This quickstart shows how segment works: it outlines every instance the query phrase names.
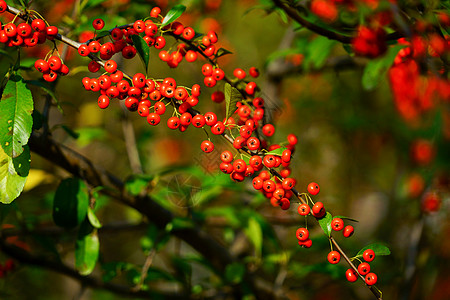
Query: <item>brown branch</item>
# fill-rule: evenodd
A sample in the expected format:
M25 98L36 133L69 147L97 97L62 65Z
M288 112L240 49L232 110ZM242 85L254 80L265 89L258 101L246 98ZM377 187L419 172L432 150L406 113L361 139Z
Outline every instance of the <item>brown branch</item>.
M0 239L0 248L2 252L20 262L25 264L32 265L47 269L72 278L78 281L82 284L93 288L106 290L119 295L130 297L136 297L148 299L153 299L159 297L166 299L186 299L187 296L180 293L175 294L171 293L165 293L145 291L135 291L127 286L105 282L93 276L85 276L81 275L74 269L62 263L51 260L45 257L37 256L19 247L7 243L2 239Z
M310 22L302 17L297 10L288 5L284 4L281 0L273 0L274 4L285 12L289 16L295 21L304 27L313 32L322 36L329 38L329 39L338 41L345 44L350 44L353 38L352 36L348 36L328 30L315 24ZM394 32L386 35L386 40L395 40L404 36L399 32Z

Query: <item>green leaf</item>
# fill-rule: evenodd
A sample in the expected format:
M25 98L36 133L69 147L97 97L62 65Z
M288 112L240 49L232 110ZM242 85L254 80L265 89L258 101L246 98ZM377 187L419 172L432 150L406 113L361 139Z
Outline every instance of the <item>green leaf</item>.
M225 278L228 282L236 284L241 282L245 274L245 269L244 265L241 264L236 262L231 264L227 265L225 271Z
M108 36L112 33L109 32L111 31L106 30L99 32L98 32L96 36L96 38L97 40L103 37Z
M229 83L226 83L224 88L224 92L226 104L226 116L225 120L226 120L231 116L232 116L236 109L236 103L241 100L242 100L242 96L238 90L230 85Z
M259 223L254 219L249 219L248 221L248 225L244 230L245 233L255 248L256 254L259 258L261 256L262 250L263 236L261 227Z
M10 78L5 87L0 103L0 142L3 149L8 156L15 157L19 156L24 150L23 146L26 145L31 134L33 118L32 119L33 103L32 94L25 84L22 77L18 75L13 75Z
M29 149L30 148L26 147L22 154L17 157L13 159L4 152L2 148L0 148L0 202L7 204L11 203L14 199L18 197L22 191L26 181L29 169L29 162L30 154Z
M145 69L147 73L147 71L149 63L150 52L150 48L148 45L141 36L137 35L131 35L131 38L136 49L143 63Z
M216 53L215 56L217 58L228 54L232 54L232 52L228 50L223 48L219 48Z
M95 228L97 228L97 229L102 227L102 225L92 209L89 207L88 206L87 215L88 219L91 225Z
M362 257L364 251L368 249L372 249L375 253L376 256L384 256L389 255L391 254L390 249L386 246L382 244L378 243L373 243L363 248L357 253L356 257Z
M374 89L385 76L389 68L391 67L396 56L401 49L405 47L405 45L397 45L389 48L387 54L382 57L369 61L364 70L362 78L362 84L365 90L370 90Z
M333 219L335 218L339 218L345 220L343 219L355 222L360 222L357 220L349 217L343 216L334 216Z
M88 222L84 222L80 228L79 232L75 246L75 266L81 275L89 275L94 270L99 254L99 247L100 245L97 233L97 230L93 228Z
M54 196L53 209L53 219L56 225L67 228L71 228L75 227L82 222L85 218L88 210L89 198L86 185L80 178L69 178L62 181L58 187Z
M285 147L281 147L276 149L275 149L264 154L267 155L272 155L281 156L284 151L288 149Z
M176 5L167 13L162 22L161 27L163 27L171 23L181 16L186 9L186 6L179 4L181 5Z
M137 175L133 175L126 180L125 183L125 190L133 196L136 196L143 192L145 188L149 185L149 183L154 177L150 175L144 175L138 174L140 175L135 174Z
M319 224L324 232L328 237L330 237L332 228L331 225L332 219L332 215L328 212L326 212L326 215L322 218L318 220Z
M307 46L304 62L305 69L313 68L314 69L318 69L324 65L333 47L336 43L336 41L327 38L322 36L319 36L313 40L308 43Z

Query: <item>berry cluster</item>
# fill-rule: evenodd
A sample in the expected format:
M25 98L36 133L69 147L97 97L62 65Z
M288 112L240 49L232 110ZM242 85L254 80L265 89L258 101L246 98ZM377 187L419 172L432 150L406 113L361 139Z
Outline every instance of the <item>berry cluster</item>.
M357 268L358 273L365 278L365 283L370 286L376 284L377 280L377 276L374 272L370 272L371 268L370 267L369 262L372 262L375 258L375 252L371 249L367 249L363 252L362 256L365 262L360 263ZM353 269L349 268L346 272L346 276L347 280L351 282L355 282L358 278L358 274ZM330 256L336 257L330 254L337 251L333 251L328 255L328 259L330 263L337 263L339 261L339 257L336 262L334 260L330 260Z
M15 21L17 18L6 24L0 24L0 43L4 44L8 47L20 46L30 48L44 43L48 40L53 41L58 34L58 27L48 25L45 20L41 19L39 15L35 15L31 12L27 17L27 22L21 22L16 25ZM35 68L43 74L43 79L46 81L51 82L55 81L58 75L66 76L69 72L69 68L63 62L58 55L52 55L54 51L51 51L45 59L38 59L35 63ZM7 7L6 2L2 0L0 2L0 13L6 12Z

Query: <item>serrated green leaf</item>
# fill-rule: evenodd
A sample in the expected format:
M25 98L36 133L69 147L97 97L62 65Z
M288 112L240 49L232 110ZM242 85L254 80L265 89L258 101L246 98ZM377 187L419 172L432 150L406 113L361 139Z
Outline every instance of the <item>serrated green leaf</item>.
M69 178L62 181L58 187L54 196L53 209L53 219L56 225L67 228L71 228L75 227L85 219L88 210L89 198L86 185L81 179L75 178Z
M0 202L3 203L8 204L18 197L22 191L26 181L29 169L29 160L30 154L28 146L19 156L13 159L4 152L2 148L0 148ZM27 176L22 176L17 173L16 168L18 169L20 173L25 174ZM19 167L20 163L23 165Z
M228 50L223 48L219 48L216 53L215 56L217 58L228 54L232 54L232 52Z
M167 13L162 22L161 27L163 27L171 23L181 16L186 9L186 6L179 4L181 5L176 5Z
M94 228L98 228L97 229L102 227L102 225L92 209L89 207L88 206L87 216L90 223Z
M226 83L224 88L224 92L226 104L226 120L231 116L232 116L236 109L236 105L238 101L242 100L242 96L238 90L230 85L229 83Z
M149 63L150 52L150 48L148 45L141 36L137 35L131 35L131 38L135 47L144 66L144 69L147 71Z
M360 222L357 220L349 217L343 216L333 216L333 220L335 218L339 218L345 220L343 219L355 222Z
M362 78L362 84L365 90L370 90L374 89L385 76L388 70L392 65L395 58L398 53L402 48L407 47L404 45L396 45L389 48L387 53L382 57L369 61L364 70Z
M26 145L31 134L33 120L32 115L34 105L31 92L30 91L25 84L22 77L18 75L13 75L10 78L5 87L0 103L0 142L3 149L6 154L11 157L18 157L23 151L23 146Z
M99 255L99 251L100 245L97 233L97 230L92 227L88 222L84 222L80 228L79 232L75 246L75 266L78 271L81 275L89 275L94 269Z
M267 155L272 155L281 156L284 151L288 149L285 147L281 147L276 149L275 149L264 154Z
M356 257L362 257L364 251L368 249L372 249L375 253L376 256L382 256L389 255L391 254L390 249L386 246L382 244L378 243L373 243L363 248L357 253Z
M332 219L332 215L328 212L326 212L326 215L322 218L318 220L319 224L324 232L328 237L330 237L332 228L331 225Z

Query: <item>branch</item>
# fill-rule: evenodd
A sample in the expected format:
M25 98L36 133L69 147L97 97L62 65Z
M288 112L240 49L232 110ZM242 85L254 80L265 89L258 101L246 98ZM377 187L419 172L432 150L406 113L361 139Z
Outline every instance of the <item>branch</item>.
M294 20L301 25L306 28L315 33L328 38L332 40L335 40L345 44L351 44L353 37L340 34L326 29L308 21L301 16L297 10L285 4L280 0L273 0L274 4L281 9ZM404 36L399 32L394 32L386 35L386 40L395 40Z
M2 252L22 263L41 267L65 275L78 281L82 284L90 287L109 291L119 295L149 299L153 299L158 296L167 299L186 299L187 295L180 294L166 293L143 291L136 291L127 286L109 283L103 281L93 276L83 276L78 273L78 271L62 263L54 261L44 257L34 255L19 247L7 243L2 239L0 239L0 248Z

